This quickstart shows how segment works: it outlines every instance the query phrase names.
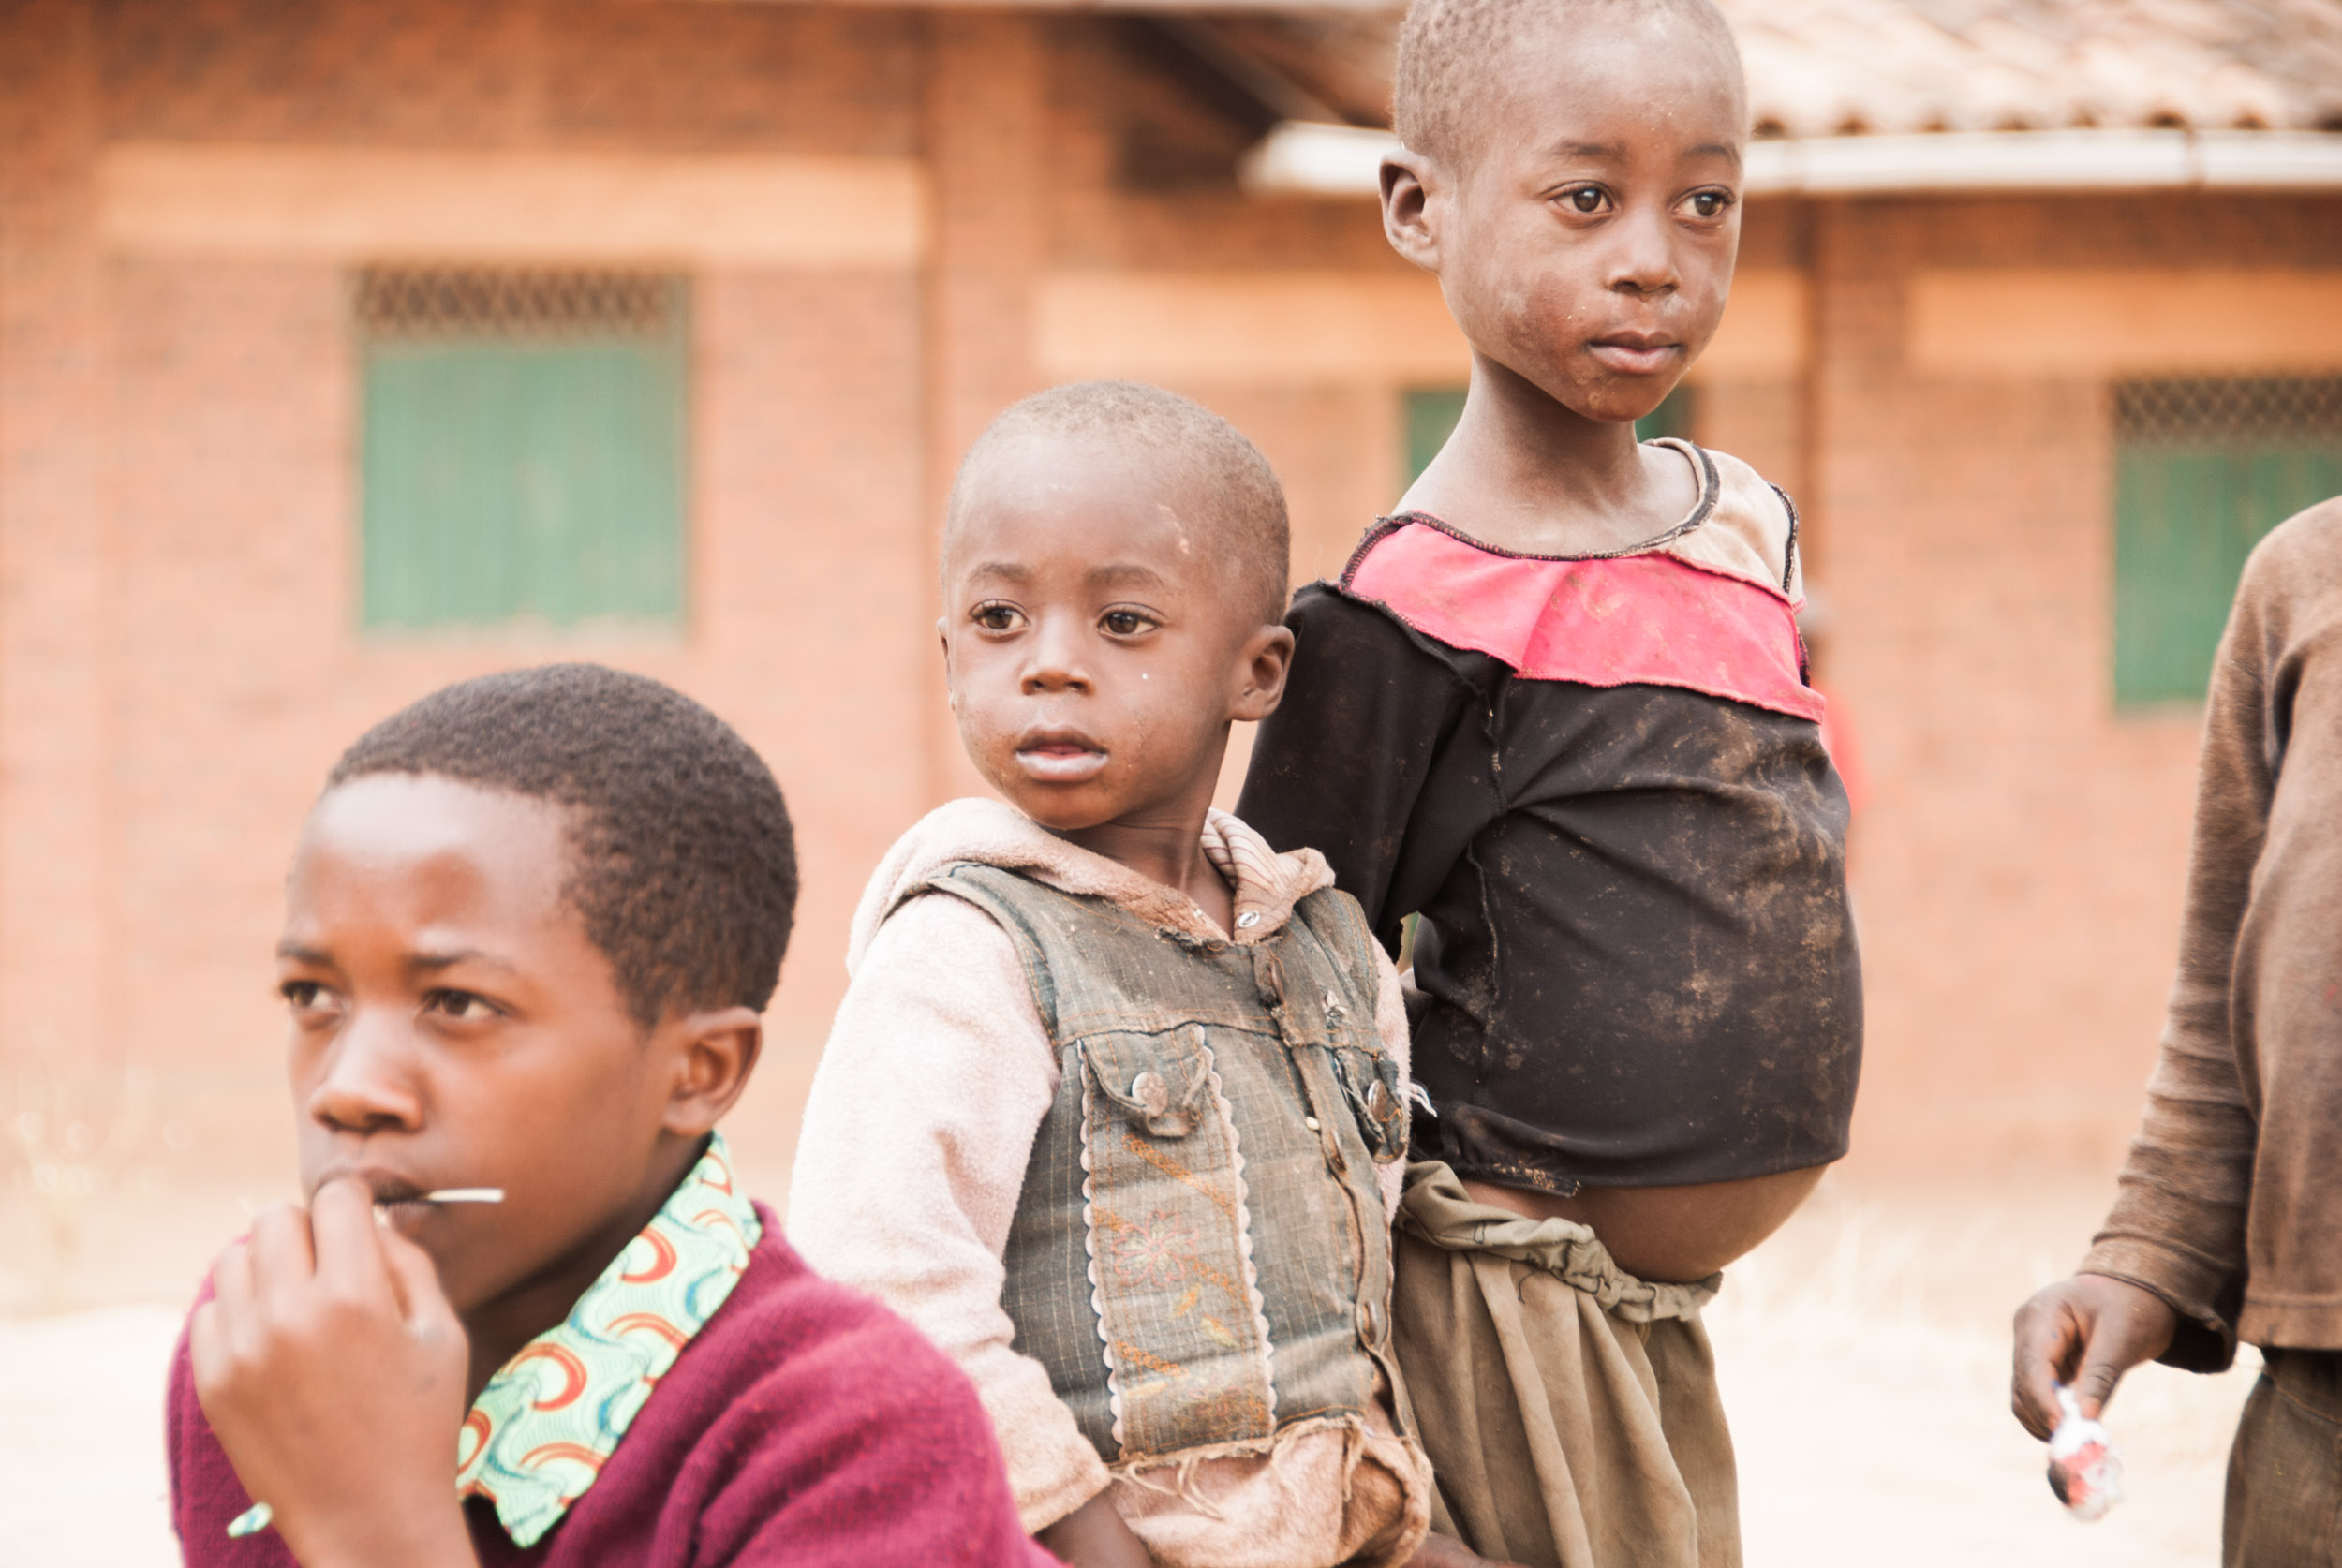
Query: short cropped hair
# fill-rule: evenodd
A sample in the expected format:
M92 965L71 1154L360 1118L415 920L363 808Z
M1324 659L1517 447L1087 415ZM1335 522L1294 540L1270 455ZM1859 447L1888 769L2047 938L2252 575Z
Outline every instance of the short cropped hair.
M798 884L792 826L780 789L764 762L732 728L698 703L654 679L586 662L501 672L441 688L377 724L346 751L330 773L325 790L380 774L436 776L568 807L570 862L562 894L612 967L631 1015L646 1031L671 1012L741 1005L762 1011L775 990L790 936Z
M1505 52L1536 28L1572 24L1596 13L1614 18L1680 17L1712 37L1738 70L1740 57L1730 26L1713 0L1412 0L1401 28L1394 74L1394 128L1404 146L1446 164L1465 155L1465 122L1472 104L1487 102L1488 82Z
M960 464L947 509L947 519L957 521L973 474L1002 452L1033 436L1134 444L1175 456L1197 482L1214 514L1226 570L1240 592L1252 597L1259 625L1274 624L1284 614L1289 586L1290 528L1285 498L1275 472L1258 449L1227 420L1186 397L1152 384L1101 380L1064 384L1028 397L999 415L973 443Z

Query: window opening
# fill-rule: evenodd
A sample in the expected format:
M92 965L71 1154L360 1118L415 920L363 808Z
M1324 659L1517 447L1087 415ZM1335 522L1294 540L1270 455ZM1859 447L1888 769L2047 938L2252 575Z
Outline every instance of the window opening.
M2201 699L2207 688L2213 661L2246 557L2263 536L2285 518L2342 491L2342 377L2329 377L2185 378L2125 381L2113 386L2114 525L2113 686L2117 703L2126 706Z
M1404 483L1412 483L1428 466L1452 435L1461 415L1467 392L1462 387L1412 389L1404 393L1405 463Z
M682 614L687 419L687 283L671 274L590 270L372 267L355 275L352 305L362 379L360 598L367 628L677 622Z

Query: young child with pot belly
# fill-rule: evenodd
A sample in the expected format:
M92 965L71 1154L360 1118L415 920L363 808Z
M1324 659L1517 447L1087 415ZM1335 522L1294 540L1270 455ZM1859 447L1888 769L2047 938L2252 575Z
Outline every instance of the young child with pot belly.
M1479 1561L1450 1540L1425 1546L1431 1484L1390 1362L1389 1228L1407 1126L1406 1029L1397 973L1315 851L1281 853L1209 803L1231 726L1276 707L1294 642L1284 627L1288 532L1281 490L1263 458L1233 427L1188 400L1142 385L1097 383L1057 388L1011 408L972 447L951 495L942 555L942 643L952 703L969 755L1005 801L964 800L936 810L897 844L870 882L852 928L850 985L812 1087L792 1185L791 1237L825 1274L876 1294L960 1362L995 1421L1024 1525L1073 1563L1252 1568Z
M1391 950L1414 914L1415 1065L1435 1110L1419 1117L1398 1232L1395 1345L1450 1525L1478 1551L1564 1568L1729 1568L1740 1561L1734 1463L1699 1312L1723 1267L1772 1232L1845 1151L1860 1055L1860 974L1843 880L1846 799L1823 746L1794 617L1801 598L1794 510L1744 464L1682 441L1637 442L1632 426L1670 391L1719 324L1736 254L1747 104L1734 41L1710 0L1417 0L1401 31L1395 88L1400 149L1382 167L1386 232L1401 255L1434 273L1474 354L1469 397L1455 436L1334 582L1303 589L1287 622L1298 640L1285 703L1264 726L1238 811L1276 846L1315 845Z

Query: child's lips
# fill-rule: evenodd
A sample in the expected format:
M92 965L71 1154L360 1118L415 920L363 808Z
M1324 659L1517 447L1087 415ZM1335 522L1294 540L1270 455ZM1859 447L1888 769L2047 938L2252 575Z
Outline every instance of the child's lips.
M317 1185L320 1187L332 1179L351 1179L368 1191L377 1218L385 1225L405 1232L410 1231L423 1220L444 1211L435 1195L442 1189L433 1188L408 1176L374 1166L331 1170Z
M379 1223L406 1234L437 1212L437 1206L419 1198L392 1200L377 1199L375 1210Z
M428 1188L414 1178L383 1167L368 1165L336 1164L323 1171L310 1186L310 1195L313 1201L318 1191L334 1181L352 1181L363 1188L377 1207L404 1204L421 1199Z
M1093 778L1105 767L1108 759L1104 751L1074 743L1051 741L1021 747L1016 753L1017 762L1030 778L1046 783L1078 783Z
M1673 364L1681 355L1681 346L1671 341L1621 337L1594 341L1589 347L1593 356L1608 367L1617 371L1639 375L1655 373Z
M348 1172L371 1191L374 1211L378 1223L404 1233L410 1233L424 1220L432 1215L436 1206L423 1199L423 1189L411 1180L379 1172Z

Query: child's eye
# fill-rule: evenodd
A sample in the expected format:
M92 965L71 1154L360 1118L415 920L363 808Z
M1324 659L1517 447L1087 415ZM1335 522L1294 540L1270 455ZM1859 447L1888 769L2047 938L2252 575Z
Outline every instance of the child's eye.
M982 629L991 631L1003 632L1015 629L1022 620L1021 613L1012 606L1002 603L992 602L980 605L971 613L971 620Z
M280 992L294 1012L305 1012L319 1007L327 998L325 988L319 983L311 981L291 981L280 986Z
M1603 187L1596 185L1583 185L1562 192L1562 200L1572 211L1583 214L1592 214L1601 212L1608 203L1608 195Z
M1148 617L1135 611L1117 609L1105 612L1101 617L1101 624L1109 634L1119 637L1134 636L1156 624Z
M484 998L475 994L455 990L442 990L432 993L426 1000L426 1006L457 1022L480 1022L496 1015L497 1009Z
M1728 191L1710 189L1693 193L1687 200L1694 215L1704 219L1719 216L1733 203L1733 198Z

